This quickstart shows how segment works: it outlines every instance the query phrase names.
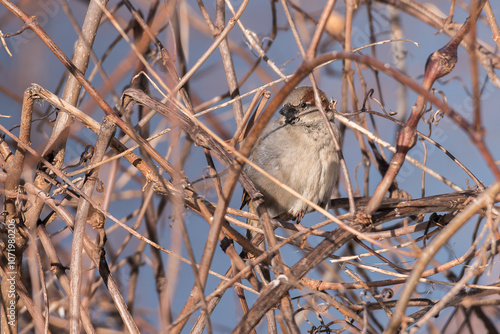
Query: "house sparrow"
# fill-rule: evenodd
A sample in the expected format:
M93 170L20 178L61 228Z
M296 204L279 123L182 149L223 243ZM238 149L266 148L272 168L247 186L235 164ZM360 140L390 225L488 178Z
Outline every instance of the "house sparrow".
M249 156L250 160L271 175L293 189L306 198L322 207L326 207L328 203L339 174L339 155L321 112L316 105L314 93L312 87L296 87L285 100L283 108L279 111L281 117L267 126L256 143ZM299 223L303 215L313 210L310 206L276 184L249 165L245 165L243 170L254 183L258 190L263 194L267 210L271 218L283 220L288 220L297 218ZM318 91L323 108L339 142L339 132L337 127L334 123L334 111L323 91Z

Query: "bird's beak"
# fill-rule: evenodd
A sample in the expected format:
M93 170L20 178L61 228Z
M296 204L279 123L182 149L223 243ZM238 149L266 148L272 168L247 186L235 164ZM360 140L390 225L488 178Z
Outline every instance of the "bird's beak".
M278 112L285 117L286 124L287 123L289 123L293 121L296 117L297 112L296 108L295 108L289 104L287 104Z

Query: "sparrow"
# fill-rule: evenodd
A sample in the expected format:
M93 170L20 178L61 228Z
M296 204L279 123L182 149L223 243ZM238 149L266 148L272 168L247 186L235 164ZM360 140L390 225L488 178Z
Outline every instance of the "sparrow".
M279 112L281 116L265 128L250 153L249 160L277 179L320 207L327 208L334 186L338 179L340 166L340 156L320 110L316 104L314 93L312 87L296 87L287 97L282 108ZM313 208L278 185L246 163L243 170L254 183L256 187L263 195L266 207L270 217L282 220L288 220L297 219L298 224L305 214L311 212ZM318 90L322 106L331 125L336 138L339 144L339 131L334 122L334 107L328 100L324 92Z

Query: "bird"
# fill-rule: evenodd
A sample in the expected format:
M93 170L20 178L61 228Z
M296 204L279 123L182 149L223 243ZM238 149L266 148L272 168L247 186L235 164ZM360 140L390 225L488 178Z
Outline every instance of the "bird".
M278 180L290 187L307 199L323 208L327 208L334 186L338 180L340 167L340 155L322 114L316 103L313 87L295 87L284 101L283 106L279 112L280 117L266 126L250 153L248 159ZM243 170L263 196L267 211L271 218L285 221L297 219L298 224L306 213L313 212L313 208L303 201L290 193L262 174L250 165L246 164ZM339 131L334 121L334 105L328 101L326 94L318 89L319 97L338 144L340 139Z

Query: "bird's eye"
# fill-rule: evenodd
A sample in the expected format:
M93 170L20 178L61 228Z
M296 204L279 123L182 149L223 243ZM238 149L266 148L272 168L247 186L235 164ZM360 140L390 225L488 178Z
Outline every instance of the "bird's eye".
M307 105L307 103L306 102L302 102L300 105L301 108L305 108Z

